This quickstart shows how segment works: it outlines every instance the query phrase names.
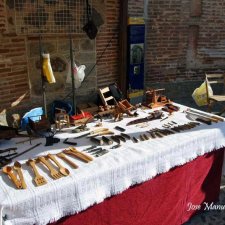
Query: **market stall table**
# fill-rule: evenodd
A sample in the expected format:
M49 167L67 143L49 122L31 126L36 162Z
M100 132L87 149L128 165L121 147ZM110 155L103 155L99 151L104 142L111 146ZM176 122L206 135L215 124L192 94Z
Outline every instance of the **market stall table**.
M36 187L32 180L33 174L27 166L23 165L25 178L28 188L24 190L16 190L4 174L0 175L0 198L1 218L5 217L5 224L45 224L56 221L65 216L78 213L78 215L64 219L65 223L61 220L58 224L74 224L85 225L90 224L94 225L135 224L141 224L145 221L150 221L145 224L164 224L179 224L186 221L195 211L184 212L186 204L190 202L199 204L205 201L215 201L218 197L223 155L223 148L225 144L225 122L214 123L210 126L203 124L192 129L161 138L153 139L135 144L131 141L126 141L119 149L110 149L106 147L110 152L103 156L95 158L93 162L86 164L74 159L79 166L75 171L62 161L59 161L70 170L71 174L58 180L54 180L49 177L43 167L39 165L39 169L48 182L45 186ZM124 126L134 118L128 118L115 123L111 120L104 121L103 126L111 129L117 125L124 127L129 135L137 137L150 129L159 127L172 120L179 124L183 124L189 121L181 110L167 120L162 122L158 120L149 122L147 127ZM51 147L42 146L26 155L21 156L18 160L23 164L28 158L32 158L50 153L57 153L66 147L62 142ZM91 142L85 137L78 140L77 149L81 150L90 146ZM56 136L62 139L74 137L78 134L72 134L68 129ZM15 139L8 143L2 142L2 148L12 146ZM138 110L139 116L144 117L148 115L146 111ZM20 145L21 150L26 146ZM127 219L130 212L132 217ZM41 140L34 140L34 144ZM92 207L96 203L101 203Z

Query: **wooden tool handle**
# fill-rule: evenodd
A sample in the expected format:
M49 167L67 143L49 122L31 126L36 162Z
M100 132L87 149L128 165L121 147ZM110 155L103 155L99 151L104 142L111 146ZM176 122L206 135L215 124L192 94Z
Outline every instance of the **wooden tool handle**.
M22 188L25 189L27 188L27 186L25 182L21 167L21 164L20 163L16 161L14 164L14 168L17 172L19 176L20 181L22 185Z
M87 159L87 160L92 161L93 159L93 158L87 155L86 154L79 151L75 148L73 147L69 147L70 150L76 152L76 153L81 155Z
M12 167L8 166L7 166L3 168L3 172L7 174L11 179L15 186L19 189L23 188L22 187L22 184L21 183L17 178L15 174L13 172Z
M71 155L83 161L84 162L88 163L89 162L91 161L89 160L85 157L81 156L83 155L77 154L77 152L74 152L70 150L64 150L64 154L65 153L69 155Z
M54 155L50 154L47 155L48 157L49 158L60 168L64 168L63 167L56 159Z
M38 157L38 160L44 164L44 166L45 164L48 169L49 169L50 173L52 173L57 172L45 158L46 157L41 156L43 157Z
M96 135L103 135L114 134L114 132L110 131L102 131L104 132L100 132Z
M27 165L31 166L32 169L36 177L40 176L40 175L36 167L36 164L34 160L30 159L27 161Z
M97 129L93 131L90 132L90 134L95 134L101 132L108 131L108 128L100 128L98 129Z
M77 169L78 167L78 165L77 165L69 159L62 153L59 153L55 155L59 156L58 157L62 159L74 168Z

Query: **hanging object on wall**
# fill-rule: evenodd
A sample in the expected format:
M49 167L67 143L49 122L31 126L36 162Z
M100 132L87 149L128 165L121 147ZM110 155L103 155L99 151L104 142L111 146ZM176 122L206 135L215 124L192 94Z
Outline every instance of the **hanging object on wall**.
M42 53L43 61L42 65L43 73L43 74L46 79L48 83L56 83L56 82L52 69L50 61L50 54Z
M87 24L84 25L83 29L84 33L85 31L87 35L90 39L95 39L98 32L98 30L91 17L92 17L91 12L91 8L88 0L86 0L86 10L87 20Z
M76 89L80 87L85 77L85 72L84 72L86 68L86 66L84 65L77 66L75 62L73 64L73 69L74 81L75 87ZM69 65L69 67L67 77L66 83L70 83L72 82L71 73L71 69ZM67 64L70 65L70 62Z
M87 22L86 12L87 8L86 4L84 0L16 0L13 6L15 11L15 25L16 33L20 35L29 34L40 34L41 30L42 35L47 34L72 34L70 33L80 34L84 32L82 28ZM88 14L91 21L92 9L92 0L89 0L88 3L89 9Z
M131 17L133 18L129 18L128 35L128 80L129 88L135 90L133 89L137 89L139 90L144 88L144 50L145 34L145 30L144 19L142 18L135 18Z

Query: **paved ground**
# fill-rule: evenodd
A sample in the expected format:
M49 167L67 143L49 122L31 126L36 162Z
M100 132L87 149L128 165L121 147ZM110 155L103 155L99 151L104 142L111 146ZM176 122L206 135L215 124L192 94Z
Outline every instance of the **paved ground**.
M224 176L222 177L221 186L220 199L218 203L214 203L217 205L219 205L224 206L224 210L210 210L202 213L194 217L188 222L183 225L225 225L225 178Z

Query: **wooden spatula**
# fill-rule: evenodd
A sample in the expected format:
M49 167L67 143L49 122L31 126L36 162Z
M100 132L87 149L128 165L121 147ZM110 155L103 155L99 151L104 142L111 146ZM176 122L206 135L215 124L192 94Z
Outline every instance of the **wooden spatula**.
M39 186L47 184L47 182L45 178L39 174L39 173L36 167L35 160L30 159L30 160L27 161L27 165L31 166L32 169L35 175L34 179L34 183L35 182L37 186Z

